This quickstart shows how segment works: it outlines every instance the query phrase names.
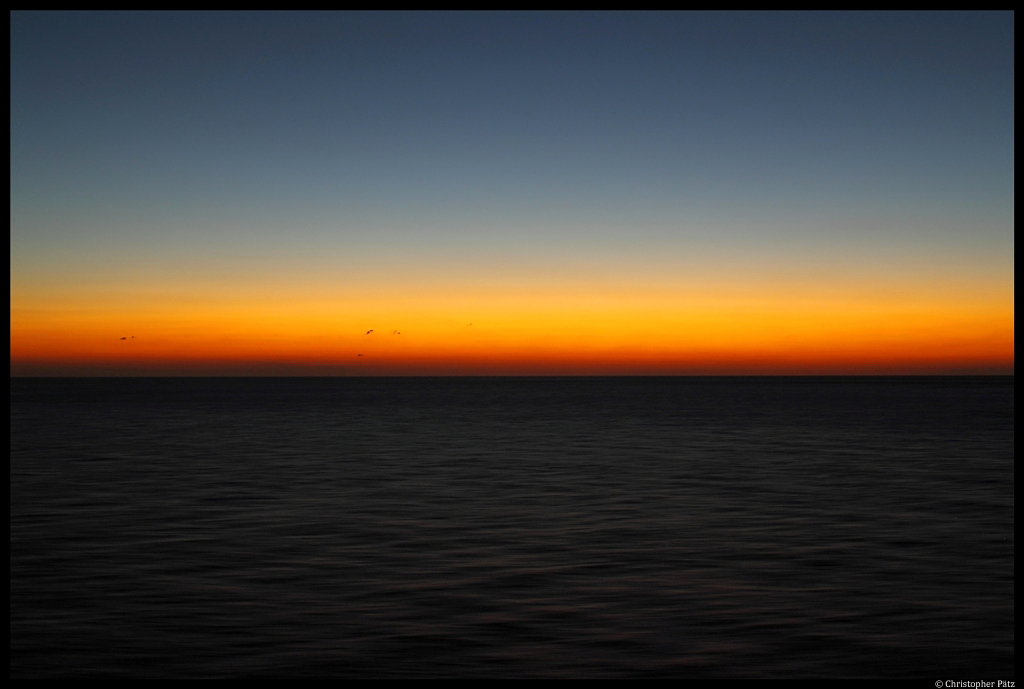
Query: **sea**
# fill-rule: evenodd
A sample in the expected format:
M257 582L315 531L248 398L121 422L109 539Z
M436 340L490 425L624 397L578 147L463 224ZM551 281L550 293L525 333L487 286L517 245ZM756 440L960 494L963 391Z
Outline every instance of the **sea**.
M11 378L10 541L10 677L442 677L913 678L992 681L1014 677L1014 377L916 377Z

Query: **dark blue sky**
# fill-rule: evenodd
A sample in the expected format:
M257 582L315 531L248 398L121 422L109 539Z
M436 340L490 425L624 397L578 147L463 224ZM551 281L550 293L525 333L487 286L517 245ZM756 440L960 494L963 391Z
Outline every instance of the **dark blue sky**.
M1013 14L137 14L15 14L12 21L12 165L15 202L81 196L118 205L267 202L329 204L342 201L389 208L441 204L545 204L584 212L593 205L664 206L669 215L680 201L712 209L723 205L820 206L877 211L1002 213L1013 207Z

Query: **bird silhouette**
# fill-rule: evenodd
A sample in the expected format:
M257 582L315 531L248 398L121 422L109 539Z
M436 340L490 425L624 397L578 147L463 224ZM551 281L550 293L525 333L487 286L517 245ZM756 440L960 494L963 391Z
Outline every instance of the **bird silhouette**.
M366 333L367 335L373 332L372 328L371 330L366 331Z

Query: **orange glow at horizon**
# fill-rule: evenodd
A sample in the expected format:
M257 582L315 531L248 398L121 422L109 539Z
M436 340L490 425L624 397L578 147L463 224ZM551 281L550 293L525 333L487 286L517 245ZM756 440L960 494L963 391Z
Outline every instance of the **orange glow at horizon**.
M759 295L689 295L677 293L562 292L484 291L478 294L356 295L349 298L210 298L201 303L185 299L60 302L11 304L11 374L46 371L245 371L252 375L278 366L354 375L410 374L823 373L916 373L959 371L1014 372L1012 297L924 299L838 294L813 298L766 292Z

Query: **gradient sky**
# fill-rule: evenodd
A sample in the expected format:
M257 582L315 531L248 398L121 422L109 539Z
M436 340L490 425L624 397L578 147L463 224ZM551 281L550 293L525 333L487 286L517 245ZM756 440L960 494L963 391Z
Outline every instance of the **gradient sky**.
M1013 373L1014 35L1012 13L613 14L15 13L11 15L11 375L150 374Z

